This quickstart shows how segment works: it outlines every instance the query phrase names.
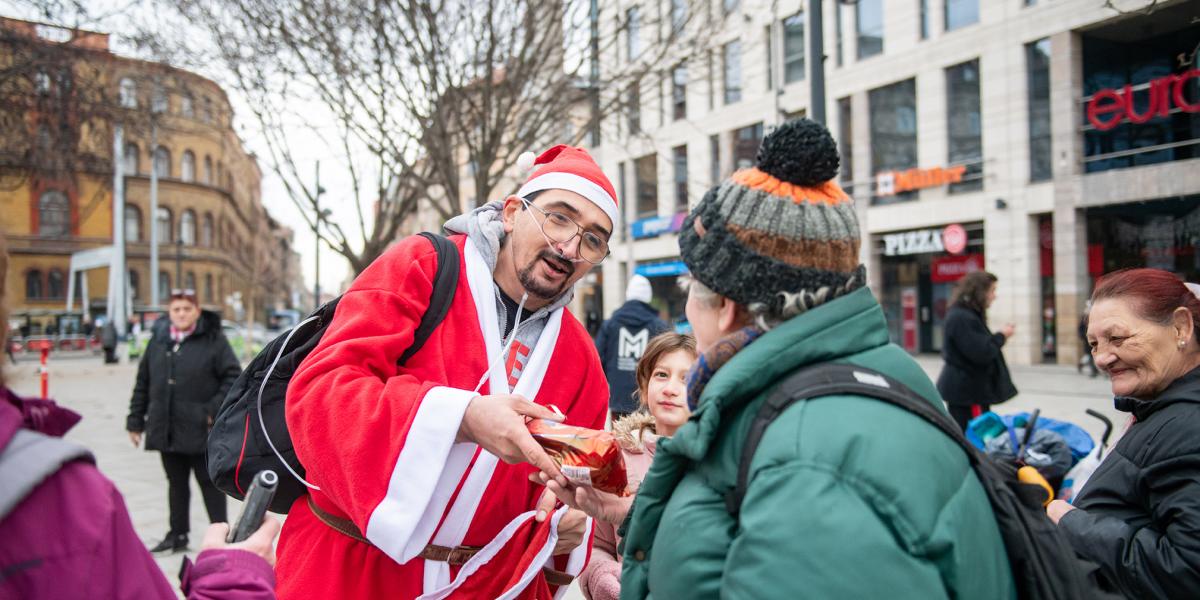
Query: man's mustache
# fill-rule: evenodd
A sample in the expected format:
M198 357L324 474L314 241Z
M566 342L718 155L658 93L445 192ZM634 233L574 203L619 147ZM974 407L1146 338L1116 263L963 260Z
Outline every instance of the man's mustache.
M574 265L563 257L549 249L543 249L539 251L537 258L544 259L553 263L560 267L564 271L569 272L573 271Z

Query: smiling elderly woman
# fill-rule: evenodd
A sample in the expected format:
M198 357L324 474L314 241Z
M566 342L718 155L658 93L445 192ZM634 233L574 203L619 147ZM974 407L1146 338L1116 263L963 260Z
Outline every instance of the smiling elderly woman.
M1112 590L1136 598L1195 598L1200 592L1200 301L1174 274L1154 268L1120 271L1102 278L1093 294L1086 335L1097 367L1110 376L1117 409L1133 414L1133 422L1111 454L1094 473L1076 499L1074 507L1058 500L1047 509L1079 553L1101 565L1101 573Z

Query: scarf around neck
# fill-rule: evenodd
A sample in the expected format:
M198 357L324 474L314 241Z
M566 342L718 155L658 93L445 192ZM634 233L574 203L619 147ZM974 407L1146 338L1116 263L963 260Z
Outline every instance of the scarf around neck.
M719 340L710 348L701 354L687 377L688 403L690 410L695 411L705 387L718 370L737 354L761 335L762 331L754 327L744 327Z

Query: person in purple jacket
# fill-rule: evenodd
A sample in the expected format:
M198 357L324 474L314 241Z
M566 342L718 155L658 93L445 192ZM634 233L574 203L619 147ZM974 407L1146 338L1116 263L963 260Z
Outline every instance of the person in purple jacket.
M96 467L89 450L60 438L82 418L78 414L45 399L25 399L6 388L0 372L0 585L0 600L46 598L177 598L174 590L136 534L120 492ZM244 542L226 545L223 541L229 525L222 523L213 524L205 536L203 549L194 564L186 560L180 583L188 599L274 599L273 540L281 527L276 519L267 518L261 528ZM3 235L0 235L0 323L7 322L3 303L7 258Z

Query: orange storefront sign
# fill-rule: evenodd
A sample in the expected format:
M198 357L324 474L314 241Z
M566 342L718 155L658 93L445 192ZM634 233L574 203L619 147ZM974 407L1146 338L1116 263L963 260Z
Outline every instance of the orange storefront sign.
M967 166L960 165L948 167L937 167L926 169L915 168L902 171L892 171L876 174L877 189L875 193L879 196L888 196L915 190L961 182Z

